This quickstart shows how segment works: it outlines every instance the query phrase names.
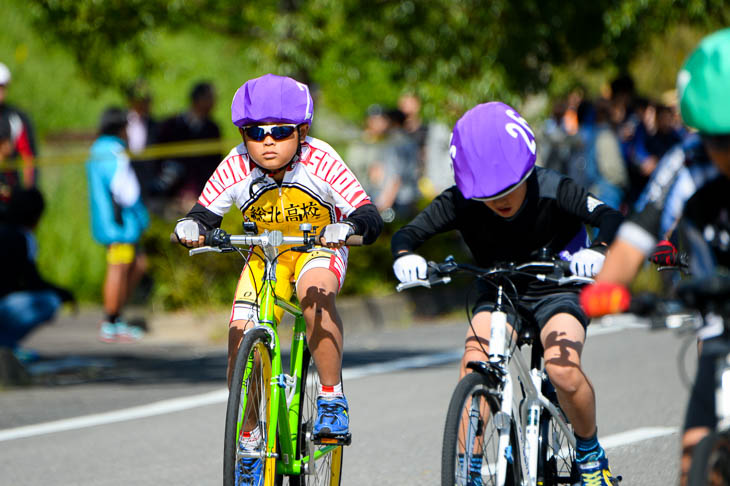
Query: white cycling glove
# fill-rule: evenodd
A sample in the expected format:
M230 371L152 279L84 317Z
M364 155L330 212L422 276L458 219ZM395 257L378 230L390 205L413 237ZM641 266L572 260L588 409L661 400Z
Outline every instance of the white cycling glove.
M321 236L325 244L330 243L337 244L341 242L344 243L348 237L354 234L354 229L350 224L344 223L333 223L335 224L330 224L324 227Z
M179 220L175 228L175 233L178 238L181 242L185 240L189 241L198 242L200 234L200 230L197 222L192 219L187 218Z
M400 282L404 283L427 278L427 261L419 255L415 254L407 254L396 259L393 265L393 271Z
M584 277L592 277L599 273L603 265L606 256L596 250L588 249L582 249L571 256L570 270L574 275Z

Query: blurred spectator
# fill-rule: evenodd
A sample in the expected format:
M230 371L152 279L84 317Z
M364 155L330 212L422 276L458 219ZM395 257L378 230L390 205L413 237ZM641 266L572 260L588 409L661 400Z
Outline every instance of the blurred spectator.
M538 133L538 165L565 174L572 170L571 164L578 164L576 153L582 150L582 145L578 136L569 135L565 129L564 122L567 105L565 101L559 99L553 105L550 117L545 120ZM584 163L576 166L584 168ZM576 128L579 123L576 119Z
M430 199L434 197L453 185L455 182L451 158L449 154L451 134L451 128L446 124L441 122L433 121L428 124L428 130L424 150L424 171L422 179L419 182L419 188L422 194Z
M561 124L566 133L571 136L576 135L579 129L578 108L584 99L584 90L580 87L575 87L568 95L566 101L565 108L563 112L562 120Z
M404 93L398 100L398 109L403 115L402 131L410 137L416 145L419 151L418 158L418 168L419 172L423 172L423 166L424 156L423 151L425 146L429 128L427 124L423 122L420 112L421 110L421 100L415 93Z
M10 121L6 118L0 116L0 166L10 157L13 151ZM0 222L4 222L7 216L8 207L13 188L14 187L4 183L3 174L0 172Z
M588 164L596 164L588 188L596 197L615 209L619 209L629 182L628 175L619 140L611 124L611 107L608 101L602 99L595 102L595 137L593 141L593 146L588 148L591 160Z
M415 143L418 149L417 180L418 193L430 198L434 197L445 189L454 184L454 180L449 153L449 144L451 133L450 127L442 123L434 121L424 122L421 117L421 100L415 93L405 93L398 99L398 109L404 114L403 130Z
M121 317L122 309L146 270L147 264L146 259L137 246L142 233L148 224L148 215L141 198L140 186L126 153L128 114L124 109L112 107L102 113L99 129L100 134L90 149L90 157L86 164L90 199L91 227L95 240L107 247L106 257L107 266L103 292L105 319L100 325L99 338L102 342L133 341L142 337L143 329L129 325Z
M161 161L150 193L168 198L172 197L177 206L187 209L194 204L211 174L215 171L221 159L221 154L217 151L211 154L190 156L171 156ZM192 89L190 95L190 106L188 110L165 120L159 125L154 143L158 144L199 140L220 140L220 131L218 125L209 117L217 99L212 83L198 82ZM175 208L174 215L181 212L180 208Z
M132 166L141 185L143 199L148 201L150 194L150 185L156 178L156 168L154 162L146 158L142 159L137 158L144 149L154 141L157 124L151 115L151 109L152 97L150 89L146 81L139 77L125 89L128 112L127 139L129 151L136 158L132 162Z
M663 105L658 105L655 109L655 128L654 133L647 138L646 145L648 152L658 160L662 158L666 152L682 140L680 133L675 127L675 115L671 107Z
M409 219L416 213L416 206L420 197L418 182L422 172L421 165L421 149L418 144L417 139L408 135L404 128L406 117L399 109L392 109L387 112L389 124L389 129L385 152L385 162L388 172L395 174L389 187L384 187L380 195L374 196L374 203L379 207L392 208L397 218L402 219Z
M377 173L383 165L385 141L387 136L390 123L382 106L375 104L369 107L366 114L364 126L360 139L353 143L348 149L347 164L355 174L367 193L373 198L373 193L380 184L375 183L380 179ZM371 170L377 176L371 181Z
M393 109L386 112L381 105L371 105L368 109L365 125L361 139L350 147L347 159L350 166L370 196L386 222L392 222L396 216L406 218L414 211L419 196L418 181L418 165L419 151L416 142L408 136L403 128L405 116L400 110Z
M629 186L626 196L627 202L633 204L656 167L658 158L650 153L646 147L646 140L654 128L654 108L647 99L636 96L634 81L630 75L624 74L614 79L611 83L611 120L618 134L629 175Z
M11 80L11 73L5 64L0 63L0 118L8 122L11 128L11 138L12 152L5 162L14 164L22 160L23 170L19 171L15 168L0 169L0 204L4 193L6 198L8 193L7 188L12 188L21 184L25 187L31 187L35 186L36 173L33 166L37 152L33 127L27 115L16 107L6 102L7 93Z
M37 188L15 188L9 203L6 221L0 223L0 266L3 270L3 276L0 280L0 347L10 347L20 361L31 361L38 356L33 351L21 349L18 345L26 336L40 325L53 319L62 302L74 302L74 297L70 292L43 279L36 265L37 243L33 231L40 219L44 208L43 196Z
M133 154L140 154L154 138L154 132L156 123L151 116L150 110L152 98L150 89L146 81L140 78L126 88L126 96L128 108L128 119L127 134L129 151Z

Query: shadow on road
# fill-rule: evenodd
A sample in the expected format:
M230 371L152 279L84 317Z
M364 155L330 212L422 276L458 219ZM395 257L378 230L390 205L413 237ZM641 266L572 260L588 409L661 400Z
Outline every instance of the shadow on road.
M226 368L226 356L224 352L198 353L194 356L186 356L178 350L174 353L167 352L156 355L148 350L144 353L132 350L110 353L94 352L67 354L42 354L39 360L26 366L31 376L31 386L68 386L98 382L134 385L189 383L216 383L225 384ZM427 351L408 349L389 349L385 350L355 350L346 352L343 361L343 369L351 368L376 363L381 363L436 352L432 349ZM282 358L286 370L289 365L289 352L283 352Z

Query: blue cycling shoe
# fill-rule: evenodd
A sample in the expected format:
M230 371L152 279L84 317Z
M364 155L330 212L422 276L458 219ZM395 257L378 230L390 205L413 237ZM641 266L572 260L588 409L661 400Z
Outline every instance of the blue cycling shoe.
M596 460L590 460L578 463L578 467L580 474L581 482L581 486L612 486L617 485L621 478L620 476L614 477L611 473L608 462L608 460L605 456Z
M259 458L240 458L235 470L235 486L259 486L263 484L263 461Z
M313 429L314 436L337 437L348 435L349 429L349 423L348 406L347 401L344 396L339 396L332 398L325 398L321 396L317 398L317 417Z

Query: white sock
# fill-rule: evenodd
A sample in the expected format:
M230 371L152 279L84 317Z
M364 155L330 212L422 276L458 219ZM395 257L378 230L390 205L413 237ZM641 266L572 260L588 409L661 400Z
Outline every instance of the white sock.
M261 440L261 432L258 424L255 428L250 431L242 431L239 443L240 447L245 450L253 450L257 447Z
M328 398L343 397L342 383L341 382L333 386L320 385L319 394L320 397Z

